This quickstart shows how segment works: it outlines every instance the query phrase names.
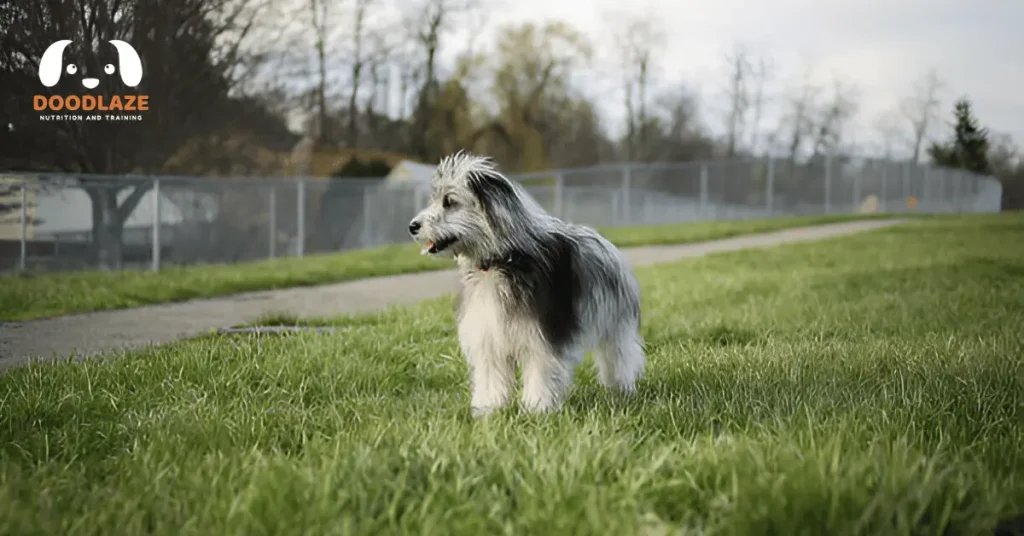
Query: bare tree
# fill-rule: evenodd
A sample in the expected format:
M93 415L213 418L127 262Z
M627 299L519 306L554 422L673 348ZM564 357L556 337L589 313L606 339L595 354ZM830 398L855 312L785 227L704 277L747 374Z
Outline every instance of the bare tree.
M644 158L640 151L646 152L650 127L650 119L648 113L648 91L654 55L664 46L666 35L651 16L624 15L617 12L609 15L616 27L621 29L615 33L614 42L619 55L624 77L623 85L625 90L624 103L626 111L626 124L627 130L625 142L626 158L630 160L639 157ZM625 17L625 24L621 23Z
M1021 148L1013 139L1011 135L1004 133L992 133L988 155L988 159L992 170L992 174L998 178L1003 179L1008 176L1016 174L1020 175L1024 173L1024 157L1022 157Z
M753 89L751 99L753 117L751 118L749 147L752 152L758 152L761 145L761 125L766 98L765 93L765 87L772 80L774 73L774 62L769 58L759 56L756 61L752 63L749 75Z
M320 142L324 139L328 122L327 91L328 78L327 69L327 63L328 43L331 36L331 28L329 7L330 3L328 0L309 0L309 5L316 57L317 82L314 93L315 120L311 123L311 135L315 142Z
M379 144L378 133L379 122L381 115L386 116L390 115L391 78L390 73L392 54L392 47L384 38L382 33L377 32L371 37L373 50L372 54L368 59L371 90L371 97L366 100L365 115L369 137L372 143Z
M790 162L795 162L808 137L813 134L814 122L814 112L820 95L821 89L810 81L809 72L806 72L802 81L792 92L791 96L786 100L782 126L778 138L782 142Z
M437 61L443 36L453 29L461 16L481 5L479 0L418 0L406 13L406 26L412 29L412 40L418 49L419 65L414 72L418 75L419 85L412 127L410 131L410 147L415 155L421 158L427 158L427 144L425 138L429 124L432 106L437 97L439 86L437 72Z
M656 101L658 107L655 125L659 127L652 135L652 148L655 159L671 161L688 161L712 157L715 144L713 139L705 130L698 117L699 104L696 95L690 88L683 86L675 86L663 92Z
M750 95L748 75L751 70L751 65L748 52L744 46L738 45L726 58L728 80L725 94L728 101L728 106L726 114L726 157L733 157L737 152L738 146L743 137L746 126L747 113L750 105Z
M812 158L829 151L834 151L842 144L845 126L858 110L857 96L858 92L857 88L846 84L836 77L832 84L832 91L827 101L824 102L818 111L818 116L814 127L815 133L813 141Z
M358 108L358 101L362 71L374 58L371 54L367 54L365 45L368 29L366 25L368 11L377 0L355 0L355 8L352 17L353 22L352 49L350 56L352 61L348 106L347 139L349 146L354 147L358 146L359 141Z
M901 140L903 133L899 123L899 119L895 112L890 111L879 115L873 122L874 129L877 133L880 139L879 146L879 155L886 160L893 160L895 156L895 149Z
M904 99L901 105L901 113L910 125L910 134L908 142L912 151L912 162L918 162L930 128L939 120L939 109L941 104L939 95L945 86L944 82L939 78L935 70L931 69L913 83L913 95Z

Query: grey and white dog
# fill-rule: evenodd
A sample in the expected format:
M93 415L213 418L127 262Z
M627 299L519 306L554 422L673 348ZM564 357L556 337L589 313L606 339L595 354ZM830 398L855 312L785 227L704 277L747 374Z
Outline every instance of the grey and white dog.
M522 376L521 408L534 413L559 410L586 350L594 350L600 381L608 389L632 394L644 371L645 359L640 329L640 290L635 276L621 252L595 231L587 227L566 223L546 213L520 185L501 175L489 159L460 151L441 160L432 179L429 205L412 219L408 231L423 247L422 254L454 257L461 273L463 287L457 311L458 337L470 370L472 415L480 418L510 403L518 363Z

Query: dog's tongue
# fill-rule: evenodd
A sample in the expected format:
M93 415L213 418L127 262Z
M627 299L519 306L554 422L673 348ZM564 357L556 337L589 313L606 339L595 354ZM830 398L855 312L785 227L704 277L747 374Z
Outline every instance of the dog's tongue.
M421 255L425 255L429 253L431 249L433 249L434 245L435 245L433 241L427 241L424 246L421 250Z

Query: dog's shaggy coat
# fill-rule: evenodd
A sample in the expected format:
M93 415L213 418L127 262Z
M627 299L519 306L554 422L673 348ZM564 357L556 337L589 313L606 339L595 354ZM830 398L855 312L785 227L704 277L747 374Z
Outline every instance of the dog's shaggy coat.
M433 176L429 205L412 220L408 229L427 255L453 255L461 272L463 287L457 311L459 343L470 367L471 405L473 416L480 417L509 404L518 363L523 380L521 407L528 411L540 412L560 409L585 350L594 350L601 383L606 387L631 394L644 370L645 359L640 329L640 290L634 274L620 251L591 228L564 222L546 213L521 187L498 172L489 159L460 152L442 159Z

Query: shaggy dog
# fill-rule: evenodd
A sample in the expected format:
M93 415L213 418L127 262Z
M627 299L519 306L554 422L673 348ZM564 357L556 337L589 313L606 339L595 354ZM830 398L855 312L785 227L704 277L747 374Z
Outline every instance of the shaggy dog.
M457 310L458 336L470 370L472 416L484 416L510 403L518 363L522 377L521 408L534 413L559 410L586 350L594 350L600 381L607 388L631 394L644 371L645 359L640 328L640 292L638 282L622 253L591 228L564 222L546 213L521 186L500 174L489 159L461 152L442 158L432 178L430 204L412 220L408 228L415 240L423 245L422 254L454 257L461 273L463 287Z

